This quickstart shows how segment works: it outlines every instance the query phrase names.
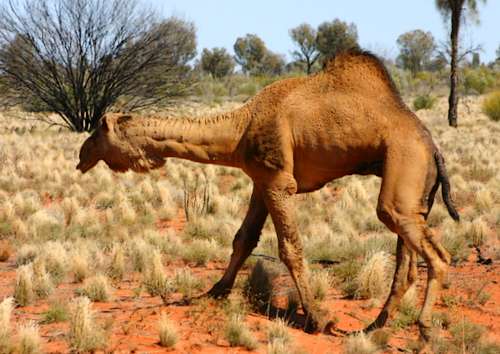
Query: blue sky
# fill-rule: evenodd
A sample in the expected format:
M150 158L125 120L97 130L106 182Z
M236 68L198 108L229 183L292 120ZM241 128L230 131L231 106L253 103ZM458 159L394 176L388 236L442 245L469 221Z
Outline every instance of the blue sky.
M437 41L443 41L447 36L447 30L434 5L434 0L411 1L407 0L309 0L244 0L144 0L145 3L150 3L165 16L174 15L196 23L199 53L205 47L225 47L231 51L236 38L247 33L254 33L260 36L271 50L289 56L294 47L288 34L289 29L305 21L316 27L319 23L337 18L357 24L359 39L362 46L376 52L382 51L393 57L399 52L395 41L399 35L409 30L420 29L432 32ZM500 44L500 0L489 0L486 5L480 5L480 18L481 22L479 26L468 25L462 32L466 43L482 44L484 51L481 56L482 61L492 61L495 57L495 52Z

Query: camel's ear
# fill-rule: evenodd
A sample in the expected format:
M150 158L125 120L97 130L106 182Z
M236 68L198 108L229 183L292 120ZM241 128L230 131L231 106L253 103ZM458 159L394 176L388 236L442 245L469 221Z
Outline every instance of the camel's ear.
M101 128L106 132L110 131L112 128L114 123L112 118L111 115L107 114L102 119Z

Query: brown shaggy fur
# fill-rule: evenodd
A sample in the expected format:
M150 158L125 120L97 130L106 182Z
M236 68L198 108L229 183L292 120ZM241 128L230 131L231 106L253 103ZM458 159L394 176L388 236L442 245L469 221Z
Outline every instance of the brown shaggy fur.
M387 71L376 57L366 52L345 52L333 59L322 72L306 77L282 80L266 87L243 107L230 113L199 119L163 119L108 115L101 126L82 146L78 168L84 173L102 159L111 168L118 171L130 169L141 172L160 167L168 157L178 157L200 162L239 167L253 179L254 188L248 212L234 240L230 263L222 278L208 293L213 296L227 295L233 285L237 272L258 242L264 222L270 213L277 232L280 257L288 268L296 284L308 320L305 331L316 331L323 325L308 284L308 270L302 255L302 246L294 215L293 194L317 190L331 180L350 174L374 174L383 178L377 210L380 220L398 236L397 267L390 295L380 315L368 329L381 327L395 310L400 299L416 279L417 253L427 262L429 273L425 300L419 321L423 338L428 340L431 323L431 314L450 258L425 223L439 182L443 183L443 196L451 215L458 218L449 196L449 187L443 160L428 131L417 117L404 105Z

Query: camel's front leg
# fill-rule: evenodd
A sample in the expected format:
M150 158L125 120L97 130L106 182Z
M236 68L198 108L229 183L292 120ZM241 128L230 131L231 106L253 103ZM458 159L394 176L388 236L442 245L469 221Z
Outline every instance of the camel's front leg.
M417 253L407 247L402 239L398 237L396 256L396 269L389 296L377 318L364 331L371 331L384 326L387 320L395 310L399 304L401 299L409 289L417 280Z
M296 285L306 318L304 330L309 333L317 332L320 328L319 308L315 303L309 285L309 273L307 265L303 257L303 249L301 240L299 236L296 223L292 196L296 193L296 185L295 181L291 175L286 174L274 179L273 184L263 189L264 198L275 227L278 239L279 254L280 258L287 267Z
M254 248L256 247L264 224L268 214L267 208L259 191L254 187L248 211L246 216L240 228L235 236L233 243L233 252L231 256L230 263L223 276L211 289L207 294L212 297L218 298L227 296L230 292L233 286L237 273Z

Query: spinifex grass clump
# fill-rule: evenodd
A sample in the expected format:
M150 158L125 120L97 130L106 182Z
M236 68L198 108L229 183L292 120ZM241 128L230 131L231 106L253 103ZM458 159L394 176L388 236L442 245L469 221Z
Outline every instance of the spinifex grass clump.
M174 286L177 292L180 292L184 298L191 298L194 294L194 292L199 290L203 287L203 282L199 279L195 277L192 273L189 268L185 268L181 269L177 269L175 272L174 281Z
M46 324L60 322L65 321L69 318L68 309L68 304L57 301L52 303L48 309L48 310L42 313L42 318L40 323Z
M378 352L379 348L375 343L374 344L367 334L362 332L352 336L348 336L344 344L344 354L372 354Z
M105 346L105 337L103 329L95 322L94 314L90 306L90 300L86 297L78 297L72 301L71 306L70 325L68 338L71 349L77 352L92 352Z
M154 250L152 257L152 261L145 271L143 279L143 284L147 292L152 296L158 296L162 297L163 301L166 301L167 297L173 290L173 286L171 281L167 277L165 273L163 268L162 257L158 250Z
M162 313L159 320L158 325L160 344L163 347L170 348L174 347L178 340L178 336L177 329L175 325L168 317L165 313Z
M273 281L277 275L277 271L269 266L265 266L263 262L259 260L253 268L248 278L247 283L245 286L245 295L252 305L259 309L264 309L269 306L273 292Z
M111 263L109 265L107 271L108 276L113 280L117 281L122 280L125 272L125 255L122 246L117 244L113 247Z
M78 291L81 295L88 297L92 301L104 302L110 300L112 296L112 289L106 276L102 274L95 275L97 276L90 277L85 280L84 285L82 289Z
M35 297L33 289L33 272L31 264L19 267L17 271L16 280L14 290L14 298L17 304L21 306L26 306L32 303Z
M47 298L54 290L54 286L52 280L50 276L46 270L45 262L43 258L37 257L32 264L33 272L33 287L36 297L42 299Z
M356 279L357 287L356 296L360 298L373 299L379 300L385 298L388 293L390 285L390 279L392 274L390 260L390 255L383 251L374 254L368 257L358 274Z
M35 354L42 353L41 346L41 338L39 333L39 329L37 324L33 322L28 322L28 323L21 325L18 330L18 344L17 353L22 354Z
M89 275L90 274L90 270L88 260L86 254L74 254L72 257L72 261L71 270L72 270L75 282L79 283L84 281Z
M10 321L14 303L14 299L11 297L3 299L0 303L0 353L10 353L12 350L12 342L11 337L12 339L11 325Z
M278 318L270 322L267 331L267 335L269 342L279 341L285 343L291 343L292 338L288 330L287 322L284 319Z
M243 320L242 316L238 314L232 314L229 319L226 326L225 331L225 337L228 341L231 347L241 346L246 348L248 350L254 350L258 347L258 343Z

